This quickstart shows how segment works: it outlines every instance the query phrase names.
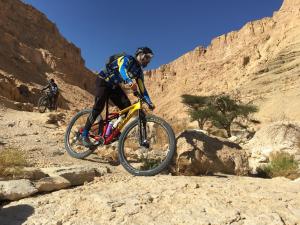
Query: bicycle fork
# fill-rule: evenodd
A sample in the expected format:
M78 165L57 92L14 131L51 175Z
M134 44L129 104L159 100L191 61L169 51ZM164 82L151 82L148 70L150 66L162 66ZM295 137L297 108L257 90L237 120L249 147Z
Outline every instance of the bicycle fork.
M138 111L139 121L139 140L140 146L147 148L151 147L150 146L150 145L147 139L147 132L146 121L146 117L145 113L141 110Z

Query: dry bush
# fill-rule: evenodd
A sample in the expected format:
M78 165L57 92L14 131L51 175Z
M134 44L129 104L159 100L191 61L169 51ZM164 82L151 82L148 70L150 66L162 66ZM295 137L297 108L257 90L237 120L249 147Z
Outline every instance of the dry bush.
M23 167L28 165L28 164L22 152L18 151L17 149L9 148L10 149L6 149L0 150L0 176L4 177L17 175L20 173L21 173ZM7 172L11 170L6 170L9 168L13 168L14 174L9 174L12 172Z

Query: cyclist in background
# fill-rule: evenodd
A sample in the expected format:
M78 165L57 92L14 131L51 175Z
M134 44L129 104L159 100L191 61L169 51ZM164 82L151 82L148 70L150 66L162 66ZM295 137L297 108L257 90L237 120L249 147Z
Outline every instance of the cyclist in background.
M58 96L59 94L59 90L57 85L54 80L55 79L50 79L48 83L48 85L46 85L46 86L42 88L42 91L49 89L48 95L50 100L50 105L51 109L56 109L57 105Z

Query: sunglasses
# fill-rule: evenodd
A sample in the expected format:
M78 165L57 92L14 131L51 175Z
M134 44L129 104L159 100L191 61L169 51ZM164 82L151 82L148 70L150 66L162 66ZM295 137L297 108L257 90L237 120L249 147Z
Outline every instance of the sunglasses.
M144 60L150 61L152 59L153 55L151 54L144 54L143 59Z

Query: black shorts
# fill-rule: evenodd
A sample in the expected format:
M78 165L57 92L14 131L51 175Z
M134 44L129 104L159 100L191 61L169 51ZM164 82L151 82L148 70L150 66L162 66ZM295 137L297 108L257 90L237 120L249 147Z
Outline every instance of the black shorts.
M103 79L99 77L97 77L96 82L96 90L95 103L93 109L102 112L103 109L105 105L107 98L109 98L119 109L123 109L131 105L131 103L129 99L125 93L119 85L117 85L113 87Z

